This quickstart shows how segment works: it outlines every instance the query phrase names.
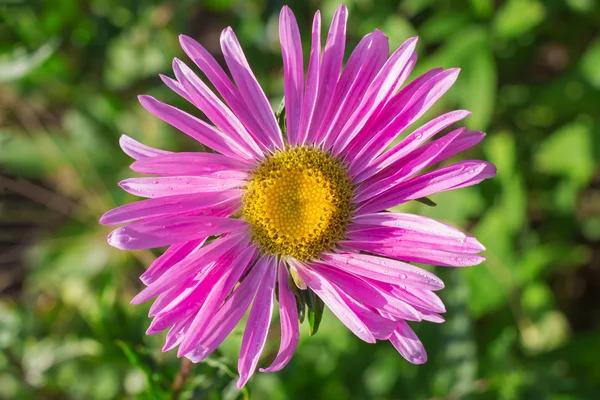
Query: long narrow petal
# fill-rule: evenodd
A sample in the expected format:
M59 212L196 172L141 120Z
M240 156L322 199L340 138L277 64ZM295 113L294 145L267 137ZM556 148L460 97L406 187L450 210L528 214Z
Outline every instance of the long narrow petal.
M381 340L385 340L389 338L393 332L397 324L396 321L383 317L374 309L366 306L353 298L342 291L339 291L339 294L346 303L351 309L364 323L376 339Z
M331 106L334 92L335 92L343 60L346 38L346 25L348 14L346 6L343 4L338 7L335 13L330 27L319 72L319 83L317 99L310 125L307 129L308 135L306 141L307 144L313 144L316 140L316 134Z
M151 198L183 194L219 192L244 186L246 181L237 179L221 179L213 177L183 176L156 177L130 178L119 182L119 186L129 193L139 196Z
M169 269L132 299L131 304L140 304L174 287L179 286L189 278L190 274L198 271L198 267L208 265L233 249L240 248L245 248L250 241L245 230L237 234L227 235L211 242L195 252L193 252Z
M214 316L243 274L246 270L254 261L258 252L254 246L249 246L245 249L239 251L228 265L220 270L220 277L210 290L210 292L195 317L186 336L182 342L178 350L178 357L185 355L198 345L199 340Z
M178 81L162 74L158 74L163 82L168 87L173 91L186 100L190 103L193 104L193 102L191 98L186 91L183 85Z
M362 149L376 134L381 136L381 131L385 129L391 129L396 126L392 124L398 120L408 111L411 100L415 95L427 82L443 72L443 68L435 68L423 74L412 81L401 90L388 100L380 112L365 125L345 149L344 153L349 159ZM365 165L369 165L368 161L361 164L359 170Z
M202 335L198 340L198 345L190 352L185 356L194 362L203 361L207 357L220 345L231 332L243 316L253 299L261 281L262 281L270 266L272 266L267 256L262 256L256 263L245 278L216 313Z
M486 259L480 255L426 248L422 246L420 247L418 243L410 242L403 244L398 244L402 242L386 243L387 242L379 243L371 241L355 241L346 241L341 244L350 249L364 251L383 256L413 262L431 264L441 266L448 266L461 267L478 265Z
M493 177L496 173L496 169L494 165L490 163L482 161L464 161L432 171L402 183L395 187L373 198L359 206L357 213L368 213L387 209L410 200L413 200L431 195L437 193L462 187L477 184L485 179Z
M191 323L193 315L191 315L174 324L174 325L167 334L165 340L165 344L162 349L163 353L169 351L173 349L180 344Z
M242 143L235 142L232 138L215 128L201 120L181 110L157 100L150 96L142 95L138 97L143 107L156 116L184 133L195 139L204 145L223 154L243 160L252 160L256 158L260 155L260 150L254 149L254 153L246 148L243 148Z
M417 37L406 40L391 56L380 69L375 77L362 97L360 104L350 118L345 122L344 128L335 138L333 145L333 154L340 154L352 138L356 135L382 103L388 100L392 92L398 83L398 78L401 76L415 49Z
M227 64L240 93L247 106L260 124L262 131L261 141L270 144L270 149L283 148L283 139L272 109L266 96L255 77L248 63L241 47L236 37L231 28L226 28L221 35L221 46Z
M298 313L295 296L289 286L289 274L284 262L280 261L278 268L279 307L280 313L281 335L281 341L279 351L275 359L269 367L260 369L261 372L273 372L278 371L285 367L291 359L297 346L299 338Z
M359 225L352 225L347 234L347 241L367 242L389 246L413 247L427 249L433 249L451 252L469 254L478 253L483 250L483 246L473 238L466 236L460 239L452 237L446 237L433 234L424 233L410 229L409 230L386 227L372 226L365 226L365 229L357 229Z
M309 133L309 129L315 113L315 108L317 101L317 97L321 83L319 75L319 70L321 62L321 18L320 11L317 11L314 16L312 28L312 40L309 64L307 73L305 91L303 100L303 104L301 126L298 141L301 145L306 144Z
M365 324L349 307L339 294L338 289L314 270L299 262L290 260L296 267L299 275L337 317L340 321L358 337L362 340L369 343L375 343L376 339Z
M478 131L467 131L465 127L451 132L441 138L437 139L426 144L415 150L409 155L393 163L364 182L366 185L381 181L393 175L397 175L396 182L404 181L407 178L428 167L438 163L477 144L485 137L485 133ZM397 170L402 168L402 172Z
M173 153L138 159L131 165L131 169L136 172L143 174L153 174L165 176L196 175L202 176L209 175L213 175L218 172L227 171L226 177L239 176L242 180L249 176L246 171L251 169L253 165L240 162L236 160L226 156L218 154L201 152L190 152L188 153Z
M168 309L170 309L172 304L180 297L182 293L189 293L197 283L193 278L188 278L182 285L172 288L160 294L155 300L152 304L147 315L152 318Z
M191 38L184 35L180 35L180 43L185 52L207 77L234 113L244 125L255 140L260 144L267 146L268 142L263 141L262 129L259 123L244 102L239 91L231 81L223 69L211 54L200 44Z
M419 288L434 290L442 289L444 285L442 281L432 273L418 267L398 261L370 255L351 253L342 253L338 254L330 253L325 253L321 256L325 262L341 270L371 279L383 282L391 283L397 285L407 285Z
M171 152L165 150L157 149L147 146L141 143L126 135L120 135L119 143L123 151L132 158L137 160L142 158L151 157L162 155L170 154Z
M359 171L354 181L358 183L398 161L410 154L432 137L444 129L468 116L471 112L463 110L457 110L439 116L425 124L406 137L406 138L372 162L372 164Z
M160 295L153 305L160 301L165 304L158 310L153 310L155 313L153 320L146 332L148 335L158 333L172 326L182 319L186 319L192 314L199 309L207 297L209 286L215 283L214 274L211 279L193 280L184 288L178 288L174 296L170 292L168 297L162 302L162 298L166 293ZM216 265L212 265L208 267L211 269Z
M125 223L148 218L155 218L195 212L201 213L204 215L211 215L221 210L230 200L241 198L242 194L241 190L229 190L222 192L217 192L210 196L204 196L196 194L187 194L143 200L118 207L105 213L100 219L100 223L106 225L113 225Z
M170 268L185 258L195 250L201 247L204 243L206 239L200 239L191 241L170 246L161 256L156 259L140 277L140 279L145 285L149 285L155 281L161 276Z
M220 129L225 133L225 137L229 139L229 146L233 148L236 152L243 152L254 156L260 158L262 151L241 122L237 117L208 87L188 66L176 57L173 62L173 69L176 77L183 86L194 104Z
M245 227L246 222L238 219L209 216L182 216L180 217L172 217L134 223L117 229L111 232L108 237L109 244L120 249L127 250L155 248L197 239L203 237L233 232Z
M361 161L359 164L353 164L354 168L351 173L370 163L390 145L393 140L420 117L450 88L457 78L459 70L455 68L435 74L430 79L422 79L419 85L408 86L396 96L397 100L393 99L388 107L390 109L388 113L393 117L392 121L382 129L371 135L363 135L362 139L352 141L353 145L347 154L348 157L353 157ZM395 110L399 108L403 111L399 113Z
M319 128L316 141L322 141L325 149L330 149L343 127L355 112L368 87L384 63L388 55L389 49L388 39L380 30L375 31L364 36L350 56L337 83L332 102L332 106Z
M322 264L314 264L313 269L317 270L320 275L332 283L350 296L364 304L389 313L400 318L416 321L420 321L420 317L413 307L394 296L389 291L370 283L369 278L361 278L351 274L344 272L337 268L331 268Z
M238 390L243 387L255 370L266 341L273 310L275 284L277 280L277 270L276 263L273 261L268 269L265 277L260 284L249 315L242 341L238 365L238 369L240 377L237 383Z
M409 213L380 213L364 214L358 215L353 218L354 223L360 225L372 225L396 228L415 231L429 234L460 239L466 239L467 235L459 229L431 218ZM480 250L486 250L482 246Z
M414 364L424 364L427 360L427 355L423 345L414 332L405 321L399 321L396 329L390 338L390 342L406 360Z
M289 144L294 145L298 144L301 126L302 109L304 85L304 70L303 63L302 44L299 29L293 13L288 6L284 6L281 11L279 25L279 35L281 46L283 62L285 102L286 122L286 131Z
M461 128L451 132L424 149L424 151L407 162L398 162L398 165L393 164L385 170L361 184L356 192L355 200L357 203L365 201L405 181L439 160L439 157L467 128Z

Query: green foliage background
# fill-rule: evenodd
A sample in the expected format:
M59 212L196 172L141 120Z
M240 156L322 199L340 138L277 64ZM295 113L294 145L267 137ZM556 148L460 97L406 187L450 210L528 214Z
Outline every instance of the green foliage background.
M219 31L233 25L259 80L275 106L280 102L283 86L277 30L280 0L53 0L49 1L1 0L0 7L0 385L0 397L15 399L211 398L298 399L458 399L595 399L600 389L600 119L600 4L593 0L480 0L458 1L408 0L347 0L350 12L348 51L367 33L378 27L389 36L392 49L412 35L420 35L417 74L433 67L462 67L458 82L426 117L458 107L472 110L466 126L489 132L482 145L461 157L482 157L498 165L498 177L479 186L432 196L438 207L409 204L402 209L432 216L469 230L487 246L487 263L467 269L435 269L448 283L441 295L449 307L444 325L423 323L416 326L430 356L426 366L413 366L403 360L387 342L369 346L351 335L327 310L318 336L308 338L304 324L300 346L291 364L278 374L256 374L243 394L234 389L240 329L208 362L194 366L181 390L172 388L181 365L173 353L161 354L163 336L146 337L148 305L132 306L127 303L142 286L137 277L158 253L143 251L125 253L106 245L107 228L97 225L98 216L112 207L135 200L118 189L116 182L132 175L117 142L123 132L151 145L176 150L201 148L140 108L135 95L146 92L184 108L189 107L160 83L157 73L169 73L172 57L186 59L177 42L179 32L195 37L219 58ZM312 13L321 8L326 29L338 1L290 0L301 26L306 54ZM265 356L272 359L278 347L276 322Z

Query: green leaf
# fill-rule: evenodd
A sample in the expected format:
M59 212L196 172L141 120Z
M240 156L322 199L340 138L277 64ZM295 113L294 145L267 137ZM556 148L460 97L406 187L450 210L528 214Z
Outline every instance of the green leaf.
M146 379L147 385L148 390L154 398L163 398L162 391L158 385L155 377L150 367L147 362L142 360L137 352L132 348L130 344L120 340L116 341L117 346L121 349L131 364L138 369L143 373Z
M425 197L414 200L416 201L427 206L432 207L436 207L437 205L437 203L436 203L429 198L428 197Z
M303 297L305 298L305 302L308 308L309 335L313 336L317 333L322 317L324 309L324 302L310 289L306 289L308 290L303 291Z
M285 135L287 131L286 130L286 121L285 102L285 98L282 98L280 104L276 113L276 116L277 122L283 134Z

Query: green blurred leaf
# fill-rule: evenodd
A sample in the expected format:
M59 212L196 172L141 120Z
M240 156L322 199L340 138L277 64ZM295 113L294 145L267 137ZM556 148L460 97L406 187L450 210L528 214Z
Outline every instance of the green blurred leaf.
M52 56L58 47L60 41L55 38L50 39L36 50L28 54L24 49L20 48L16 50L11 54L2 56L0 59L0 82L7 82L19 79L26 76L42 64Z
M460 77L461 81L461 100L462 106L472 112L468 120L468 125L470 129L484 130L488 129L495 107L495 101L497 94L497 77L495 60L489 48L481 47L470 55L469 59L460 65L464 66L463 71Z
M535 166L540 172L559 175L571 179L573 183L582 186L588 183L592 176L596 165L593 154L592 133L590 126L584 123L574 122L560 128L543 141L535 155Z
M534 0L508 0L500 10L496 12L494 23L494 32L502 38L513 39L523 35L534 28L543 21L546 14L546 8L540 1Z
M597 67L600 65L600 39L597 39L590 44L583 55L580 61L580 66L583 73L588 82L592 85L597 89L600 89L600 68Z

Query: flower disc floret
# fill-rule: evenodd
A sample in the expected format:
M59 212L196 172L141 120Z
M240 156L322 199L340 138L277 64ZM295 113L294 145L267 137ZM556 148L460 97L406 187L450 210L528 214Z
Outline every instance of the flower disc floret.
M302 260L306 260L317 257L319 253L333 249L337 241L343 239L351 215L353 188L345 166L343 162L318 149L306 147L295 147L274 154L267 158L255 169L243 199L243 216L251 225L254 241L268 254L293 257Z

